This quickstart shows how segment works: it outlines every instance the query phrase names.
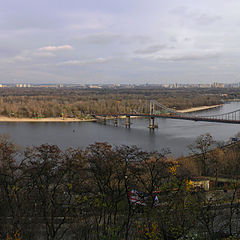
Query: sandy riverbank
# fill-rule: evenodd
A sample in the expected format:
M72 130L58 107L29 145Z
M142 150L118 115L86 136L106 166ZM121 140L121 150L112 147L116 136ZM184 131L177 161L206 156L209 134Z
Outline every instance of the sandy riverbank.
M203 106L197 107L181 110L176 111L178 112L183 113L188 113L202 111L210 109L217 108L223 105L221 104L217 105L207 106Z
M88 122L97 121L94 119L87 119L69 118L17 118L0 116L0 122Z
M0 122L93 122L98 121L95 119L87 119L69 118L18 118L10 117L0 116ZM184 113L188 113L202 111L215 108L222 106L222 104L219 105L205 106L191 108L182 110L178 110L177 112ZM109 117L106 119L115 119L110 117ZM120 118L125 118L125 116L121 116ZM139 117L134 117L137 118Z
M98 120L96 119L87 119L69 118L34 118L18 118L10 117L0 116L0 122L95 122ZM113 120L115 118L113 117L108 117L105 119L109 120ZM125 118L125 116L121 116L118 118ZM131 117L134 118L139 118L137 117Z

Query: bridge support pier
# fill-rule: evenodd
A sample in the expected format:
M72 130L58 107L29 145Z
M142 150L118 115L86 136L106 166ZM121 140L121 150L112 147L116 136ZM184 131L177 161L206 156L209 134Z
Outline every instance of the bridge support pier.
M118 118L116 117L114 117L114 126L117 127L118 125Z
M154 117L150 117L149 120L149 128L150 130L154 130L154 129L159 127L157 126L159 125L155 124L155 118Z
M155 125L155 121L154 117L150 117L149 120L149 128L150 130L154 130L156 126Z
M106 125L106 116L104 116L103 119L103 124Z
M131 124L130 120L130 116L128 115L126 115L126 119L125 124L126 128L130 128L130 124Z

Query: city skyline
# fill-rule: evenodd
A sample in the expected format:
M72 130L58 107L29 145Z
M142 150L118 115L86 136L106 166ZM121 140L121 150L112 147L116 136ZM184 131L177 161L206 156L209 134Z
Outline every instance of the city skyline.
M226 84L240 81L239 58L239 49L238 45L240 20L239 12L240 2L236 0L225 1L219 0L194 2L189 0L177 1L152 0L151 2L144 0L134 0L117 2L108 0L91 0L87 2L74 0L69 1L63 0L43 1L35 0L2 1L0 12L0 81L6 83L45 83L84 84L143 84L147 83L154 84L189 84L221 82Z

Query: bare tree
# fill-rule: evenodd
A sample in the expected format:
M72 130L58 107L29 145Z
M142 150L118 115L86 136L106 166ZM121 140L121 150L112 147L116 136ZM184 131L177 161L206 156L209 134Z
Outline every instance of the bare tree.
M208 175L207 174L207 170L209 162L208 163L208 158L207 153L213 148L214 140L212 136L208 133L201 135L200 136L196 138L195 142L191 145L189 147L193 154L195 155L194 158L197 161L198 167L201 172L200 174L204 176Z

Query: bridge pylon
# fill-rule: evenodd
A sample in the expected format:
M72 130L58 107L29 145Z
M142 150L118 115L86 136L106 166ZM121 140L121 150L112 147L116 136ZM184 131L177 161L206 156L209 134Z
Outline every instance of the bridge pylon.
M149 129L152 130L153 130L159 126L155 125L155 119L153 115L155 114L155 102L151 100L150 102L149 111L150 118L149 119Z
M154 101L150 100L149 113L151 115L155 114L154 113L154 109L155 105L154 106Z

